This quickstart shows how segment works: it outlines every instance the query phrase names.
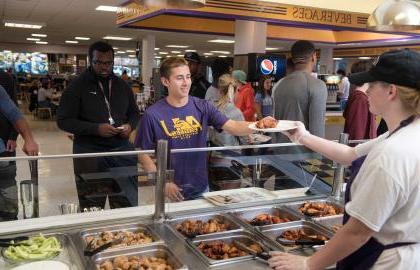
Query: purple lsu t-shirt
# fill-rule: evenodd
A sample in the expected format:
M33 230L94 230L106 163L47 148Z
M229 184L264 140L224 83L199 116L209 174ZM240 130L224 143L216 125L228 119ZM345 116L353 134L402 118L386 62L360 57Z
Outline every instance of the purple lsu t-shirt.
M169 149L206 147L206 143L208 126L213 126L216 130L221 130L223 126L229 119L221 113L211 104L207 101L194 97L189 96L188 103L182 107L173 107L164 99L160 100L147 109L140 122L135 142L136 146L144 150L154 149L158 140L163 139L168 140ZM175 169L175 183L184 190L182 192L185 199L189 199L195 197L203 192L208 188L207 152L196 152L192 151L187 153L177 153L171 155L171 169Z

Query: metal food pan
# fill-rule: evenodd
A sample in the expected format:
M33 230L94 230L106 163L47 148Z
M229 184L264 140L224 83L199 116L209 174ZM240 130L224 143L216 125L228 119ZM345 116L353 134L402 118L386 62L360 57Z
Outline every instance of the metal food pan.
M260 214L268 214L279 217L287 218L293 222L293 221L297 221L302 219L301 215L296 215L296 214L283 207L265 207L263 208L255 208L243 210L230 213L233 215L251 226L250 221ZM255 227L262 228L266 226L271 226L269 225L262 225L260 226L253 226ZM280 224L284 224L282 223L277 223Z
M189 220L200 220L204 222L206 222L212 218L216 218L229 225L230 230L229 230L222 232L210 233L210 235L225 234L223 233L237 231L242 231L243 229L240 224L236 222L226 214L217 214L211 213L213 214L205 214L201 215L187 216L171 219L168 223L172 230L181 237L185 239L189 238L187 237L176 229L176 226L184 221Z
M98 227L86 230L80 232L80 238L82 242L83 249L86 250L88 242L85 240L89 236L98 236L102 232L108 231L109 232L129 231L132 232L140 232L140 231L148 233L152 238L154 242L145 244L144 245L149 245L154 244L163 243L163 240L151 229L147 226L142 224L135 223L133 224L118 225L102 227ZM137 246L143 246L143 244L137 245L113 247L106 250L122 249L131 248Z
M293 222L287 223L265 226L261 231L262 234L278 247L282 248L284 250L295 249L296 247L300 248L300 246L288 246L282 245L276 241L276 238L281 235L284 231L293 230L303 229L306 231L322 235L330 239L333 237L333 233L329 230L313 222L309 221L297 221Z
M319 217L315 216L311 216L303 214L299 209L304 203L314 203L312 202L321 203L326 203L331 205L337 210L341 211L341 213L345 212L344 211L344 207L341 205L337 203L330 200L324 199L320 199L322 200L313 200L303 201L285 204L285 206L301 216L312 218L320 218L331 217L329 216ZM338 215L334 215L332 216L336 216ZM342 214L338 214L341 215L343 215Z
M336 231L334 227L337 226L341 227L342 225L343 219L343 215L339 215L337 216L332 216L320 218L316 218L312 219L317 223L320 224L335 233Z
M75 245L68 234L60 233L45 233L44 236L47 237L56 237L61 245L62 250L57 256L50 258L44 260L60 261L64 263L69 266L69 269L80 270L84 270L84 265L82 259L79 255ZM0 258L0 269L11 269L19 265L35 261L36 260L32 260L15 262L6 258ZM30 236L37 236L31 234ZM8 237L7 235L3 237Z
M220 240L226 242L224 243L231 244L235 240L244 243L245 245L249 245L253 243L257 243L265 249L267 250L267 247L258 238L251 234L247 232L243 231L244 232L232 232L221 235L202 235L201 237L188 242L191 246L196 254L200 257L200 259L210 267L231 264L248 260L251 260L255 257L252 255L247 255L245 256L232 258L224 260L217 260L211 259L204 255L201 251L197 246L202 242L206 243Z
M138 247L127 250L118 250L108 251L104 253L95 255L92 259L95 265L99 265L103 263L107 260L113 260L120 256L125 256L129 257L133 256L146 257L154 257L166 259L168 263L175 269L180 270L187 270L188 268L179 258L175 256L173 252L167 246L163 244L156 244L154 245Z

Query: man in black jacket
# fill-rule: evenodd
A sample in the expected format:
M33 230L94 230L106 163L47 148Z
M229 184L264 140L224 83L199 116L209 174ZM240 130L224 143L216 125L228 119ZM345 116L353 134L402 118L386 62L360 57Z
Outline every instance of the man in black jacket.
M139 120L139 112L132 91L124 81L113 74L114 50L109 44L102 42L96 42L90 46L89 53L90 67L78 77L72 81L68 88L63 93L57 113L57 125L64 131L74 134L73 153L85 153L123 151L135 150L133 146L129 141L129 137L132 131L136 127ZM96 207L104 207L106 196L109 196L109 201L111 208L137 206L138 202L137 196L137 156L115 156L113 157L79 158L73 160L76 183L81 208ZM103 174L97 174L106 172L105 178Z
M201 59L199 55L195 52L188 52L184 54L184 59L188 61L191 77L192 82L189 95L197 97L204 100L206 93L207 90L211 85L206 79L200 72Z

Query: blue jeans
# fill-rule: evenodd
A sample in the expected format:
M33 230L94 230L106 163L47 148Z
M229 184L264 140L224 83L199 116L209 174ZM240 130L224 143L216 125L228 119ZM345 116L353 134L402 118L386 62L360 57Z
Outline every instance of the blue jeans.
M347 105L347 99L345 100L340 100L340 110L343 111L344 111Z

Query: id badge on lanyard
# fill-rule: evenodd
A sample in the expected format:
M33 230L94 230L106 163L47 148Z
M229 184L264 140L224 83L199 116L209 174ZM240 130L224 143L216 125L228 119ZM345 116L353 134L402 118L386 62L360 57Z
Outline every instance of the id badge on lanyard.
M99 81L98 83L101 90L103 94L106 105L108 112L109 117L108 120L111 126L112 125L116 124L112 116L111 111L110 102L112 91L112 80L109 80L109 98L106 97L102 83Z

